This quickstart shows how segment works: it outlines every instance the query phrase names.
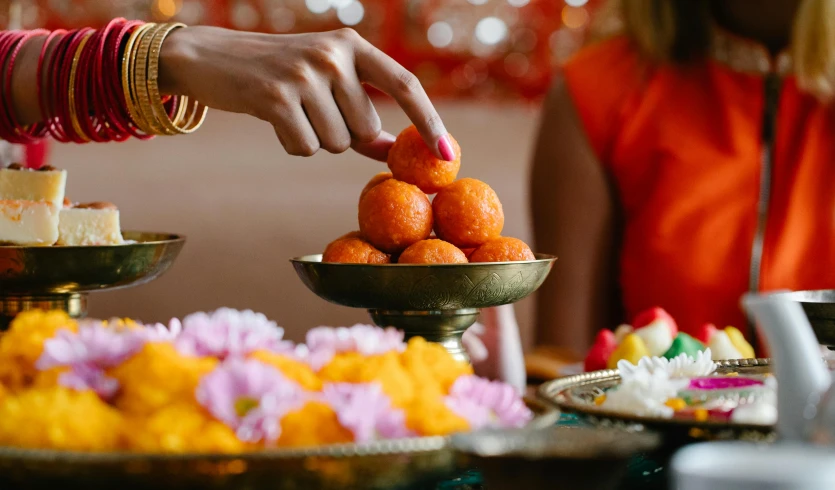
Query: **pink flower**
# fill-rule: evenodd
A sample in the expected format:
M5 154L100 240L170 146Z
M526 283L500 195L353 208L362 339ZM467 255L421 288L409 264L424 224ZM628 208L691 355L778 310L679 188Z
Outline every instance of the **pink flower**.
M141 349L146 340L139 329L109 327L99 321L87 321L79 324L78 333L67 330L59 330L54 337L45 341L43 351L36 364L36 369L43 370L59 367L70 367L69 371L61 374L58 379L60 385L77 390L92 389L105 399L113 396L119 389L118 382L106 376L103 370L119 365Z
M176 341L182 331L182 324L177 318L172 319L167 327L159 322L152 325L146 325L142 328L141 333L147 342L156 343L166 343Z
M475 376L462 376L457 379L451 388L450 393L445 399L445 403L449 409L469 422L471 429L476 430L488 426L518 428L524 427L532 418L532 412L528 408L512 386L504 383L491 381Z
M307 355L304 357L314 370L318 370L329 362L334 355L347 352L356 352L366 356L382 354L392 351L403 351L405 347L403 332L393 328L382 328L368 325L358 324L351 327L319 327L309 330L306 336Z
M216 418L235 430L238 437L245 442L275 442L281 434L280 419L286 414L301 407L307 400L302 389L295 383L287 379L275 368L255 360L233 359L226 361L202 379L196 391L196 397L199 403Z
M113 367L121 363L141 349L145 341L139 329L114 328L105 326L101 321L87 321L80 324L77 333L67 330L59 330L54 337L45 341L43 352L36 364L37 369L43 370L55 367L79 364L90 364L105 368Z
M322 395L325 401L334 409L342 426L349 429L354 434L356 442L365 442L380 438L386 439L407 437L415 435L406 428L404 411L391 407L391 402L378 383L359 384L341 383L333 383L324 385Z
M104 371L100 368L86 364L76 364L71 367L69 371L61 373L58 379L58 383L62 386L79 391L90 389L94 391L103 399L109 399L115 395L118 391L120 386L118 381L105 375Z
M263 315L250 310L240 311L228 308L222 308L210 314L200 312L186 316L182 322L182 331L175 340L176 347L182 354L196 356L211 356L223 359L234 356L245 356L257 350L266 350L283 353L293 352L293 343L283 340L283 329ZM172 322L172 326L180 322Z

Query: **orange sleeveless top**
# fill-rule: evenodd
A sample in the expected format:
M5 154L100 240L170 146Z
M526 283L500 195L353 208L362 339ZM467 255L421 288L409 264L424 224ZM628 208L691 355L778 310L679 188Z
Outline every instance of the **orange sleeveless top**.
M809 289L835 289L835 111L799 90L784 57L776 64L755 44L722 51L695 66L651 65L641 60L628 39L619 37L582 49L564 68L565 81L593 150L615 183L625 222L618 271L627 320L642 310L658 305L669 311L683 331L691 333L704 323L745 327L747 322L739 303L746 290Z

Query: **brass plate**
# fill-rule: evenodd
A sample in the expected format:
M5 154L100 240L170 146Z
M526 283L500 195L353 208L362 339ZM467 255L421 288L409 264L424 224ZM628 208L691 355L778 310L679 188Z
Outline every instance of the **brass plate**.
M329 263L321 263L321 255L309 255L291 260L297 273L306 286L321 298L333 303L350 307L383 310L409 311L448 310L489 307L517 302L535 291L548 276L556 257L537 253L537 260L514 262L431 265L398 264L380 265Z
M621 382L618 370L604 370L571 376L554 380L541 385L537 395L542 399L553 404L563 412L580 414L591 422L603 426L627 427L636 429L647 428L665 432L691 432L721 438L729 437L736 438L742 435L756 439L773 436L775 427L771 425L741 424L723 422L714 420L700 421L655 417L640 416L602 409L594 404L594 398ZM742 375L762 375L770 372L768 359L719 360L717 374L736 372Z
M124 239L136 241L120 245L61 247L32 247L0 246L0 290L3 296L39 296L62 295L128 287L146 283L156 278L169 269L184 245L185 237L172 234L124 231Z
M0 488L28 489L57 488L64 490L113 490L252 490L299 490L412 489L448 478L461 468L449 437L420 437L359 444L345 444L299 449L286 449L231 455L207 454L162 455L126 453L91 453L5 448L0 447ZM532 430L554 425L559 413L551 406L536 400L525 400L537 414L529 426Z

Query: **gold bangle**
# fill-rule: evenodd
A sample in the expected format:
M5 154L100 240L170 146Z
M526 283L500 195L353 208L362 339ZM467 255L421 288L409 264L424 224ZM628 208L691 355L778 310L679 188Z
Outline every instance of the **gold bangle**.
M151 130L151 134L158 135L172 134L160 122L154 111L153 105L151 103L151 97L148 91L147 75L151 43L157 32L161 30L166 29L166 25L161 24L155 26L140 36L139 43L136 53L136 64L134 74L134 87L139 110L143 118Z
M75 53L74 53L70 71L68 89L68 110L71 124L74 130L80 139L85 142L91 141L83 131L79 122L75 104L75 80L77 72L77 67L86 44L95 32L90 32L81 40Z
M136 42L144 32L154 27L154 23L148 23L140 26L129 36L122 59L122 88L124 93L126 106L130 117L136 127L146 134L153 134L149 126L142 116L135 98L135 88L133 83L136 60Z
M168 115L163 106L158 84L159 74L159 57L163 43L168 35L175 30L186 26L181 23L170 23L155 31L149 48L147 82L147 89L152 107L158 123L162 125L168 134L187 134L193 132L201 126L207 113L207 108L196 101L191 101L185 96L178 97L177 101L179 106L177 111L173 118ZM199 113L200 117L195 120L195 115ZM188 110L189 117L185 119Z

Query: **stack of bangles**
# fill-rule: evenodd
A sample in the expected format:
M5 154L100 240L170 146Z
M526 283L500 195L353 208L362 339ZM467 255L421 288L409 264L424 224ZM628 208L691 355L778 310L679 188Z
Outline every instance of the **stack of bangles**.
M100 30L86 28L69 31L8 31L0 33L0 66L5 66L0 83L0 139L13 143L27 144L51 134L57 141L74 143L123 141L132 136L145 140L156 135L173 135L193 132L203 123L207 110L206 106L185 96L162 96L158 87L160 49L170 32L185 26L179 23L159 24L115 19ZM20 124L16 116L12 99L12 75L17 57L26 42L46 35L37 65L37 90L41 113L41 122L27 126Z

